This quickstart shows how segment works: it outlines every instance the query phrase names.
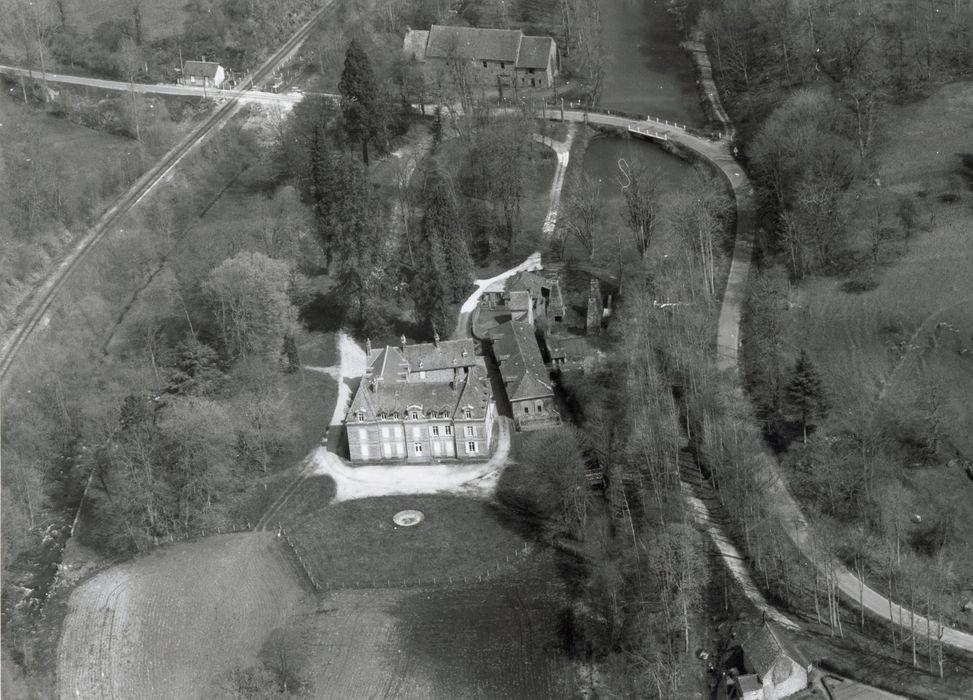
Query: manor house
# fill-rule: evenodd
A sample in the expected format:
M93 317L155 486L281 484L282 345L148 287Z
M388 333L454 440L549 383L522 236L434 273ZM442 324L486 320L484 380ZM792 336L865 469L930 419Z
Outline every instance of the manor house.
M494 87L498 85L545 88L551 87L559 71L559 60L555 41L550 37L525 36L521 30L493 29L434 25L428 30L407 30L402 48L406 55L422 64L427 78L435 79L438 74L443 74L452 61L467 61L473 81L477 84Z
M346 428L350 459L355 462L389 460L432 461L440 458L485 459L488 455L495 414L495 405L483 358L475 356L473 339L465 339L408 345L403 337L398 345L373 350L369 343L367 368L346 417Z

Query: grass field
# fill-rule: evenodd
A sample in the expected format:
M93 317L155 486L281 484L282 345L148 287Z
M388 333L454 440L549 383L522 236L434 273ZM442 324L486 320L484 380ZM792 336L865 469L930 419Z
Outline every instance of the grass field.
M532 700L573 697L570 687L571 668L560 650L557 599L535 582L457 587L446 590L416 590L342 591L328 594L320 601L317 615L309 619L306 636L317 655L306 673L316 697L339 698L382 698L386 700L409 700L417 698Z
M229 670L252 665L268 634L300 609L306 596L279 544L270 534L245 533L212 537L199 541L168 546L149 556L100 573L73 591L59 647L58 695L62 698L214 698L213 685Z
M823 277L804 284L792 294L785 345L791 353L805 346L823 373L835 405L829 421L836 430L873 399L881 409L928 426L933 404L942 439L941 459L932 465L908 461L901 478L909 497L901 507L902 528L910 533L913 513L930 521L947 514L954 523L946 548L954 560L960 585L973 583L973 483L959 467L948 468L945 463L951 457L973 458L973 248L973 192L960 175L958 153L973 151L973 82L944 86L926 100L891 108L878 149L877 174L883 189L863 188L860 195L864 200L849 228L862 233L868 224L869 200L877 196L911 198L918 206L924 227L906 245L898 240L864 275L878 284L874 289L860 293L845 292L845 278ZM861 252L866 246L863 233L849 244ZM895 210L887 214L887 225L897 226Z
M381 497L345 502L324 508L314 489L308 489L293 498L281 520L296 548L307 561L315 579L324 586L351 585L374 582L382 585L423 581L470 578L495 573L499 564L502 570L524 553L527 542L514 530L503 522L494 507L484 502L459 497L434 495ZM416 508L425 514L425 519L420 525L404 528L395 526L391 518L397 511Z
M89 0L85 2L65 2L68 23L83 34L90 34L102 23L110 21L121 21L130 22L132 18L132 0ZM185 0L154 0L140 3L144 39L150 41L176 36L182 33L186 16L183 9L186 5Z

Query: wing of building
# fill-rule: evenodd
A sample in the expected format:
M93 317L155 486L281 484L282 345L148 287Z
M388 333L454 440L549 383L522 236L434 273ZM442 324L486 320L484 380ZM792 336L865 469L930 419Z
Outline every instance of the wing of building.
M497 326L490 334L493 341L493 353L498 365L517 429L522 431L552 427L560 424L561 420L554 403L554 387L542 357L532 324L522 321L508 321Z
M449 68L463 65L478 84L544 88L551 87L559 72L559 60L556 43L551 37L525 36L521 30L492 29L435 25L428 30L407 30L402 47L406 56L423 64L427 77L433 79L449 75Z
M406 460L427 462L441 458L482 459L488 456L495 414L495 405L483 358L475 356L473 340L465 339L409 345L403 339L398 347L391 346L369 351L368 366L346 417L346 427L350 459L356 461Z

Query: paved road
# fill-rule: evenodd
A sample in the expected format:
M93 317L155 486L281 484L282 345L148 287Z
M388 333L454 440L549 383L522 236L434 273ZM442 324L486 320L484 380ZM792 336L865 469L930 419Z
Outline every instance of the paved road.
M252 89L219 89L170 84L160 84L130 83L126 82L48 72L45 76L48 83L57 83L128 92L134 89L136 93L199 97L213 99L221 102L236 100L246 103L265 103L291 106L303 100L304 94L297 91L278 93L269 92ZM0 73L16 77L31 76L37 81L41 81L42 75L38 70L29 71L23 68L0 65ZM338 95L327 93L313 93L337 99ZM259 69L258 74L264 75L264 80L268 74Z

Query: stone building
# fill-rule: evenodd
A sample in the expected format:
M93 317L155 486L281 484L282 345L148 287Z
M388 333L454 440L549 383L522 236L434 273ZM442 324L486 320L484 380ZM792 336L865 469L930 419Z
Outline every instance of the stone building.
M422 64L427 79L435 80L439 76L448 74L452 61L463 61L475 84L493 87L498 85L522 87L547 88L553 85L560 67L556 44L551 37L525 36L521 30L495 29L434 25L428 30L408 30L403 40L403 50L406 56Z
M407 345L403 336L398 347L390 346L374 350L369 347L367 368L347 414L345 423L350 459L354 462L401 460L428 462L442 458L483 459L488 457L495 415L495 405L483 358L475 356L473 340L466 339Z

